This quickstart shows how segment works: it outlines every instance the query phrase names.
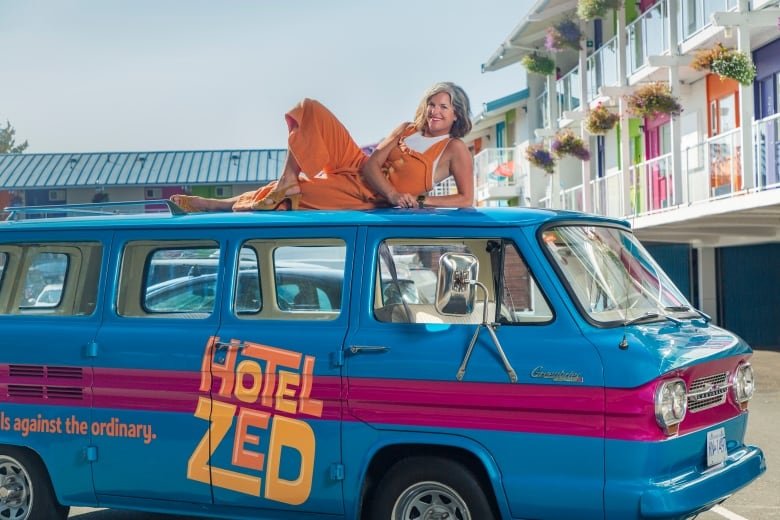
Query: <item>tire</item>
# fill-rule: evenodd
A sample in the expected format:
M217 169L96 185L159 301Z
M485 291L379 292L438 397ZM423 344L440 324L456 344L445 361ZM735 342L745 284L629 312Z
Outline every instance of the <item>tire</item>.
M440 457L427 457L419 456L405 459L395 464L379 483L374 493L374 500L370 508L372 520L409 520L433 518L445 518L449 520L489 520L494 518L493 512L482 488L472 473L459 463Z
M19 448L0 446L0 520L65 520L70 508L59 505L54 495L48 474L42 464L34 455Z

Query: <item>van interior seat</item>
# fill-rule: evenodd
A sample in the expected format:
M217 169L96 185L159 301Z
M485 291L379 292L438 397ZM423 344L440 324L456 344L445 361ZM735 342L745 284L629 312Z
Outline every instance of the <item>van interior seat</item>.
M412 317L411 321L408 319L406 310L403 304L393 304L375 309L375 315L379 321L397 323L419 323L442 324L481 324L483 316L483 302L476 302L472 313L465 315L444 315L440 313L433 304L409 304L407 305ZM492 321L495 316L495 304L492 302L488 302L488 321Z

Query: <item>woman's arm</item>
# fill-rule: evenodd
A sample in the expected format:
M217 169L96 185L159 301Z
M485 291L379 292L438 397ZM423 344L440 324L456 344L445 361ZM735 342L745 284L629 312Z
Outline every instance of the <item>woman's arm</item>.
M403 123L381 142L373 153L366 161L361 169L361 173L371 188L383 196L388 201L391 206L412 207L416 206L416 198L411 194L398 192L392 184L387 179L382 171L382 167L389 155L393 147L397 146L400 136L410 123Z
M474 188L473 159L467 147L463 141L459 139L453 139L447 146L445 153L449 156L449 172L453 176L459 193L451 195L426 197L424 205L434 207L474 207ZM446 158L442 156L442 161Z

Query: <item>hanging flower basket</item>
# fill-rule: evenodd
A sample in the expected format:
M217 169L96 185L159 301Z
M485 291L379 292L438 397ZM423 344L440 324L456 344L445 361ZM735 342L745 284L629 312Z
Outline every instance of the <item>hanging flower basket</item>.
M545 41L545 47L552 52L559 52L565 49L581 50L581 43L582 33L578 24L571 20L565 20L547 29Z
M621 0L579 0L577 7L577 14L583 21L589 21L598 18L603 18L610 9L614 10L619 8L623 5Z
M748 54L731 48L724 47L720 42L710 49L705 49L697 52L691 65L691 67L697 70L709 70L722 78L730 78L735 80L744 85L748 86L752 84L756 75L756 68Z
M521 62L528 72L545 76L553 74L555 70L555 62L550 58L538 54L534 52L535 53L528 54L523 57Z
M551 174L554 172L555 164L555 160L549 151L545 148L543 144L532 144L527 147L525 153L525 157L532 165L545 171L546 173Z
M590 153L581 138L575 135L573 131L569 130L564 130L556 133L551 145L552 151L557 158L562 158L567 155L573 156L581 160L586 161L590 159Z
M592 135L604 135L613 129L619 120L619 115L610 111L607 107L600 103L595 108L589 111L585 123L587 132Z
M636 117L653 117L659 114L668 114L672 116L676 116L680 114L683 109L677 98L672 95L670 88L665 82L655 82L641 86L632 94L626 96L629 113Z

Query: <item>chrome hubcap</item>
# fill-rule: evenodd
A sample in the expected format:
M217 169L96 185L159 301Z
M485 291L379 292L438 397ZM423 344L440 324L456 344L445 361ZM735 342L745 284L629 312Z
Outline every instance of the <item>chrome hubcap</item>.
M32 494L32 490L29 476L25 470L16 460L3 456L0 460L0 519L5 520L25 520L29 516Z
M465 502L455 490L439 482L420 482L409 487L400 495L393 509L392 520L472 520Z

